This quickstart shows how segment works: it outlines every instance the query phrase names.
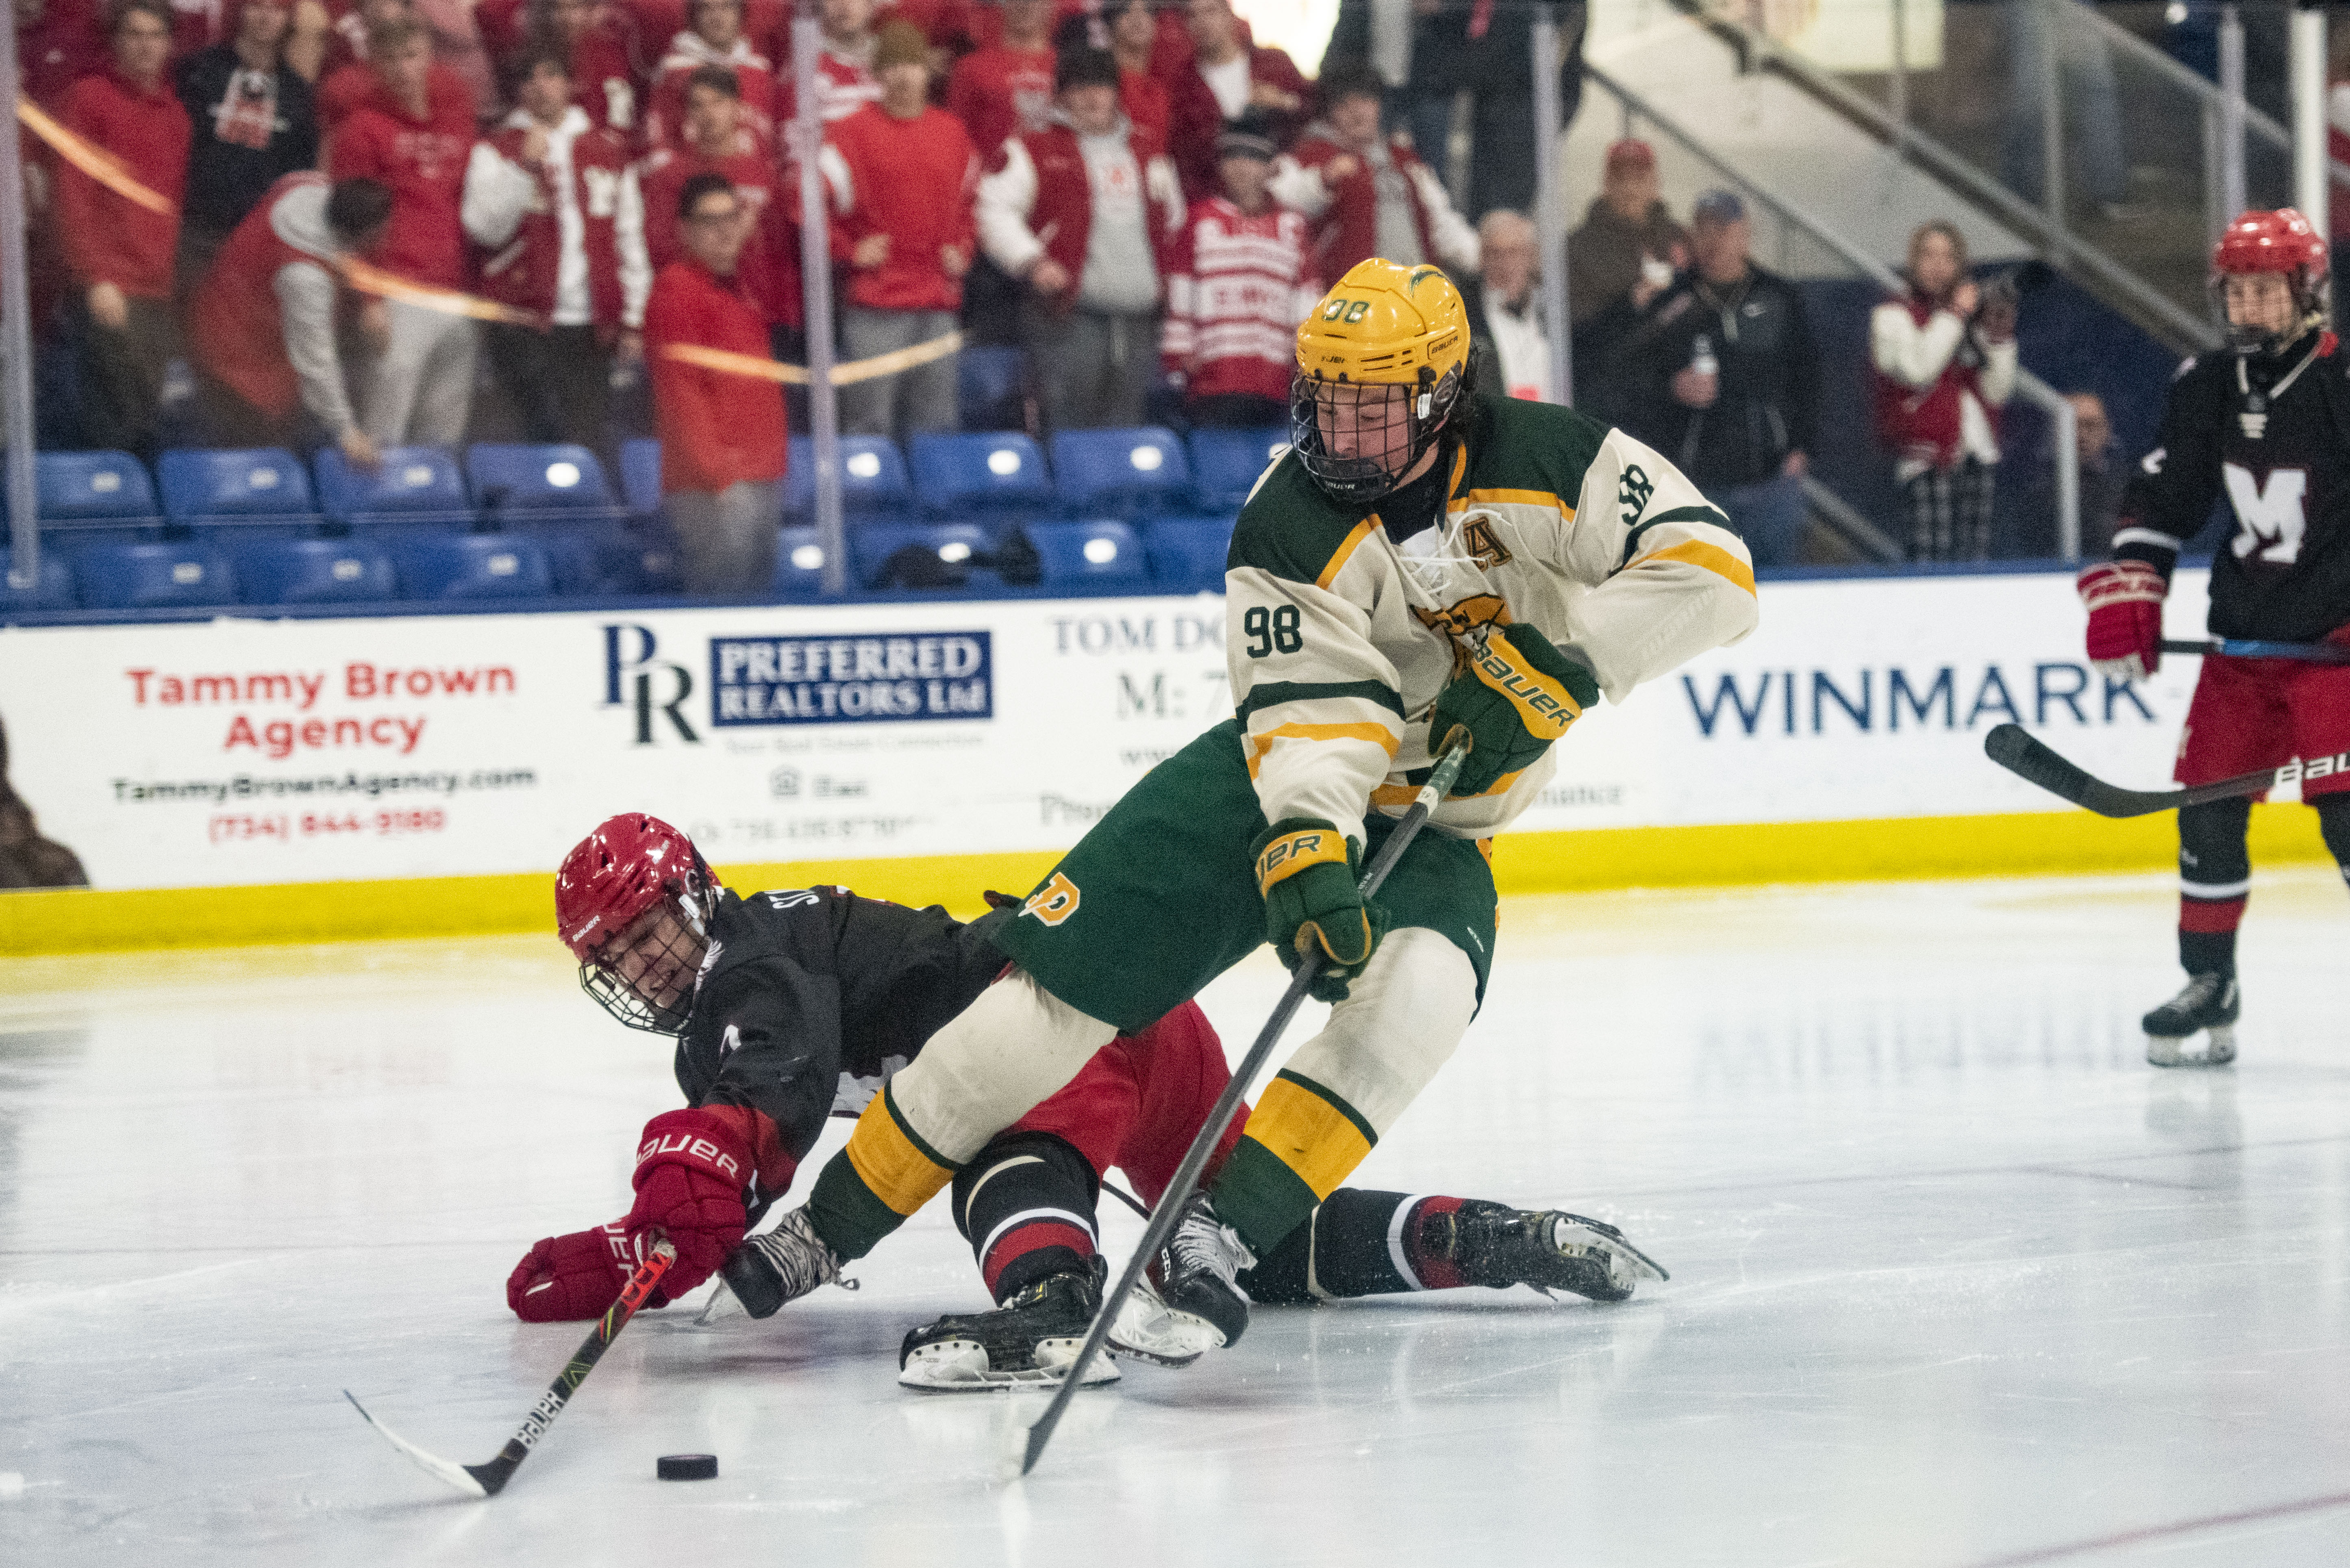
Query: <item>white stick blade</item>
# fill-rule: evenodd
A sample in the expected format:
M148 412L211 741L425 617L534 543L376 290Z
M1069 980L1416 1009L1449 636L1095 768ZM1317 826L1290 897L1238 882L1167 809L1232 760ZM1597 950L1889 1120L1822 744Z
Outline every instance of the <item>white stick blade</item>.
M480 1482L463 1467L432 1455L404 1438L369 1413L347 1388L344 1396L371 1427L420 1468L467 1495L477 1498L487 1498L489 1494Z

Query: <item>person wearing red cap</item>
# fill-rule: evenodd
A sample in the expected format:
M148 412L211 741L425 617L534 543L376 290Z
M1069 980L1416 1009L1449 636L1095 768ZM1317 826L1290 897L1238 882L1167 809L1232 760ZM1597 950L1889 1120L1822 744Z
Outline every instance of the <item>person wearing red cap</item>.
M164 72L172 38L171 16L161 0L126 0L113 18L111 67L77 82L65 95L58 118L64 127L147 193L144 201L61 157L56 162L56 216L66 270L78 302L80 396L84 440L88 445L152 455L162 374L178 347L172 306L182 202L192 134L189 119Z
M884 96L834 126L819 160L833 207L833 253L848 266L841 335L847 358L860 360L930 342L953 331L975 243L973 203L979 171L977 156L961 120L928 104L929 43L912 24L897 20L883 30L875 59ZM956 360L951 356L843 389L842 427L852 432L892 436L958 427Z
M1690 260L1688 235L1661 198L1659 168L1654 150L1645 140L1625 137L1607 148L1600 192L1592 202L1583 223L1567 240L1569 314L1572 326L1577 402L1598 418L1617 418L1617 381L1610 358L1614 346Z

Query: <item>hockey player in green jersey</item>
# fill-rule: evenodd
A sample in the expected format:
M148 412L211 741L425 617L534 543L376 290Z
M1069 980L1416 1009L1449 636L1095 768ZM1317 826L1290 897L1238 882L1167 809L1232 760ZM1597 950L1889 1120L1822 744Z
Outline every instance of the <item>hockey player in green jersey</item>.
M937 1192L993 1137L1064 1084L1118 1033L1143 1029L1267 940L1292 967L1316 944L1328 961L1315 991L1335 1003L1326 1029L1297 1050L1258 1100L1234 1152L1191 1205L1152 1272L1168 1308L1210 1345L1239 1338L1248 1310L1233 1275L1274 1247L1368 1155L1453 1050L1478 1007L1491 962L1496 898L1487 842L1527 807L1553 770L1547 750L1583 711L1751 632L1758 616L1749 555L1725 520L1669 462L1633 440L1564 408L1469 394L1471 337L1458 291L1440 270L1370 260L1349 271L1298 329L1291 449L1262 476L1240 515L1228 562L1226 640L1236 712L1150 773L1064 858L996 939L1014 966L936 1034L869 1106L812 1191L806 1230L839 1258L860 1256ZM1367 905L1356 879L1456 732L1472 745L1459 782Z

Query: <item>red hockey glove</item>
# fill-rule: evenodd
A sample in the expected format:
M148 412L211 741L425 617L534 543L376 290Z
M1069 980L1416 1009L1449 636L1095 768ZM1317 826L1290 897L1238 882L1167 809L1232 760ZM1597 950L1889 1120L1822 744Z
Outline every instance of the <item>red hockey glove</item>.
M646 1126L633 1180L638 1198L623 1222L631 1249L639 1257L650 1251L658 1231L673 1244L678 1256L662 1281L662 1290L673 1300L705 1281L743 1240L747 1219L742 1193L753 1177L752 1152L740 1134L740 1119L712 1111L681 1109L654 1117Z
M640 1261L629 1241L625 1221L616 1221L599 1228L538 1241L513 1272L507 1282L507 1300L512 1310L525 1322L540 1323L594 1320L610 1308ZM670 1298L658 1286L645 1304L650 1307L664 1306Z
M2078 578L2077 588L2089 614L2086 636L2086 654L2101 675L2131 680L2146 679L2158 669L2161 636L2161 607L2168 588L2160 573L2145 562L2124 559L2087 568Z

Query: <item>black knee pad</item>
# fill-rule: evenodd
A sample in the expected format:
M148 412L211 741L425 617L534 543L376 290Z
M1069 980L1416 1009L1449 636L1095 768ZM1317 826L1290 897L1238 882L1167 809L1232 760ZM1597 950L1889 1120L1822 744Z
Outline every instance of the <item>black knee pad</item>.
M1065 1140L1049 1133L1014 1133L996 1137L956 1174L951 1189L955 1226L968 1241L985 1238L999 1220L1026 1209L1060 1207L1091 1215L1097 1199L1099 1178L1085 1157Z
M2350 877L2350 790L2322 794L2310 803L2317 813L2324 842L2344 870L2345 877Z

